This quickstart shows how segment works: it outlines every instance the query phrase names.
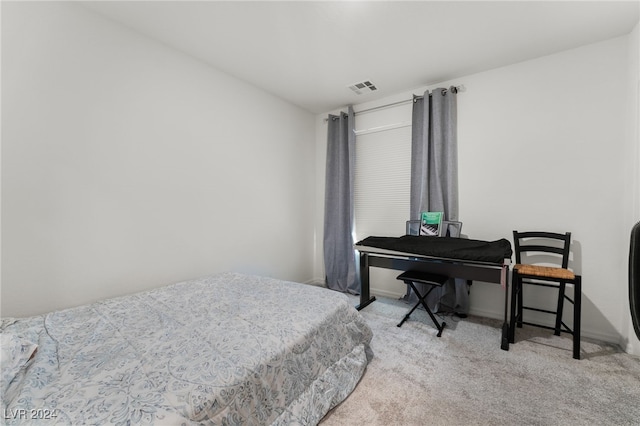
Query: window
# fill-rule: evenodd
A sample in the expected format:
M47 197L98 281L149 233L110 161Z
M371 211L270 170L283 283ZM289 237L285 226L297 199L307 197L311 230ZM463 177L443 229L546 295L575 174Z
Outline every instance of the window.
M409 220L410 186L411 126L404 123L378 130L368 131L356 131L356 145L354 195L355 221L355 240L358 241L371 235L382 236L399 236L405 234L405 222ZM357 127L360 120L356 120Z

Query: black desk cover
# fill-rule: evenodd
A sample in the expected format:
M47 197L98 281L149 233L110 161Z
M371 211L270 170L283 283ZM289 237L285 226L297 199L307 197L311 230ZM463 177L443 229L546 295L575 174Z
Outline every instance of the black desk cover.
M483 262L502 264L505 259L510 259L512 255L511 243L505 239L494 241L488 241L446 237L420 236L406 235L399 237L385 237L371 236L360 241L356 245L378 248L426 256L438 257L450 259Z

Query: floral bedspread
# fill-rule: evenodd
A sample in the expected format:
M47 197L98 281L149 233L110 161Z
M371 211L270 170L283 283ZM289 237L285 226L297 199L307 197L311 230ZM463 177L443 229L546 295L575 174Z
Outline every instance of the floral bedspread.
M2 332L36 344L38 349L14 377L6 377L5 365L11 360L3 359L3 423L71 424L75 425L104 424L211 424L222 425L317 424L328 411L348 396L360 380L371 354L368 346L373 333L345 295L322 288L262 277L224 273L137 294L25 319L2 319Z

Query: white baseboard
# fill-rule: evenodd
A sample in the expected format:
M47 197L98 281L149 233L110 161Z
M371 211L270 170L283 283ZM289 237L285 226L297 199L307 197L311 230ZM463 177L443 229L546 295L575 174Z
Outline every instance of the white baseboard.
M399 299L403 297L405 293L399 293L379 288L375 288L371 287L370 292L373 296L386 297L384 298L395 299Z
M320 287L325 287L325 283L323 279L319 278L313 278L310 280L308 280L302 283Z
M581 333L583 337L603 342L619 345L621 345L621 338L620 336L586 330L583 329ZM504 314L502 310L498 311L489 309L476 308L472 306L470 309L469 314L477 316L500 320L502 320ZM390 289L371 287L370 291L372 295L396 300L401 298L406 294ZM320 278L314 278L303 283L320 287L325 287L324 279Z
M503 312L498 312L491 310L487 310L479 309L472 307L470 307L469 312L470 315L474 315L476 316L494 319L503 320L503 316L504 316Z
M591 339L597 341L604 342L617 345L620 345L620 336L586 330L582 328L581 333L581 337ZM471 307L469 313L472 315L500 320L503 320L504 316L504 311L498 312L494 310L487 310L479 309ZM548 322L547 326L553 327L555 325Z
M621 340L620 336L586 330L582 328L581 333L581 337L595 340L596 341L604 342L621 346ZM469 311L470 315L494 319L502 321L504 317L504 311L500 311L474 308L473 305ZM371 288L371 293L377 296L398 299L404 296L404 294L399 294L382 290L375 289ZM553 326L553 324L549 324L549 326Z

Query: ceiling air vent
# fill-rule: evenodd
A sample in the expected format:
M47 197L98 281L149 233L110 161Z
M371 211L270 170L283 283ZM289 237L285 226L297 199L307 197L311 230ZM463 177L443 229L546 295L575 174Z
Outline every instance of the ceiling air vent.
M370 81L366 81L360 82L349 85L348 88L350 89L357 94L360 95L368 92L377 90L376 86Z

